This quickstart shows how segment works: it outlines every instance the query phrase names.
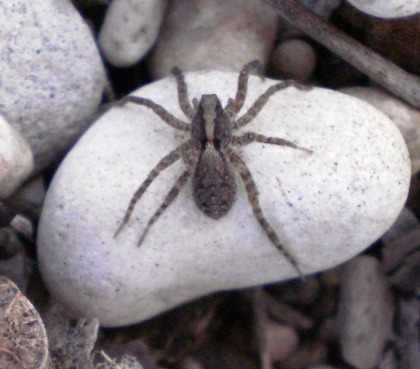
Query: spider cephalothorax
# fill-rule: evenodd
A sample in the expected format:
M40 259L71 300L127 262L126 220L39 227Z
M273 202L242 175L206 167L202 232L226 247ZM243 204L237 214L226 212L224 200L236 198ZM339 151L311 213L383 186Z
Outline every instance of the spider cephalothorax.
M200 100L193 99L193 105L190 103L184 76L178 68L172 69L177 81L179 102L183 112L189 119L191 123L184 122L175 117L161 106L148 99L134 96L126 96L120 103L131 102L146 106L151 109L168 124L177 129L190 132L191 138L161 159L138 189L133 195L123 220L115 233L114 238L128 222L135 206L155 178L164 170L182 157L187 166L166 196L163 202L148 222L139 241L141 243L152 225L173 201L190 176L192 176L192 185L193 197L199 209L208 216L216 220L228 213L235 199L236 185L234 170L238 172L242 180L256 219L271 241L276 246L302 276L296 261L281 243L276 233L265 217L259 204L257 187L250 172L245 163L232 147L257 142L291 147L311 153L312 151L281 138L269 137L252 132L247 132L239 136L233 135L233 131L249 123L261 110L273 94L289 86L307 90L308 88L290 80L280 82L270 87L258 98L247 112L236 120L237 114L243 106L247 91L247 84L250 72L260 67L258 60L245 65L239 75L237 92L234 99L230 99L224 108L216 94L202 96Z

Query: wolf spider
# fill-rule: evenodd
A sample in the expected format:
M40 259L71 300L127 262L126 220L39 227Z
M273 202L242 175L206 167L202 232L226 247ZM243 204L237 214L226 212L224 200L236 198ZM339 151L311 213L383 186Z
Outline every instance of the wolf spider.
M227 105L223 108L217 94L202 95L200 101L194 98L191 105L188 98L187 86L182 72L176 66L172 71L176 79L180 108L192 123L187 123L178 119L161 106L148 99L134 96L127 96L121 100L121 104L131 102L148 107L166 123L176 129L190 132L191 138L161 159L132 197L123 219L113 237L117 236L128 222L136 204L156 177L164 170L181 158L186 162L186 168L178 178L160 206L149 220L138 243L142 243L147 233L159 217L174 200L191 175L193 195L196 205L206 215L216 220L228 213L235 199L236 185L233 168L237 171L242 180L255 217L270 240L302 276L298 263L281 243L276 233L265 217L259 203L257 188L251 173L243 160L231 147L245 145L256 142L290 147L312 153L312 151L281 138L266 136L252 132L247 132L239 136L232 135L232 131L243 127L255 118L273 94L290 86L305 90L310 89L291 80L283 81L269 87L238 120L236 116L243 106L246 97L248 80L251 71L261 68L259 61L255 60L245 65L239 75L235 99L229 99Z

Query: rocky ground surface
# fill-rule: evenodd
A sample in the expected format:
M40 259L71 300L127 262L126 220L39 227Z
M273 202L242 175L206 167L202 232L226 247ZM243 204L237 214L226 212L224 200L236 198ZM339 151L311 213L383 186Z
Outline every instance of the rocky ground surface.
M22 1L0 2L0 66L0 294L0 368L231 369L371 369L419 369L420 159L420 114L417 106L398 98L278 16L266 1L178 0L51 1L36 2ZM236 199L230 212L218 221L208 218L195 206L189 182L151 229L140 248L135 247L145 225L187 165L184 158L160 173L137 205L126 226L114 237L132 195L162 158L191 137L190 133L172 128L145 106L116 102L129 94L153 100L181 120L189 123L188 110L179 106L176 81L170 72L174 65L184 71L190 99L215 92L224 106L236 94L238 75L244 65L257 58L263 66L265 78L250 75L247 97L237 119L277 80L293 79L313 88L290 87L274 94L253 121L232 133L238 136L248 131L288 140L299 148L257 143L234 148L247 165L257 187L261 209L292 257L288 258L274 247L254 216L238 171ZM418 1L377 1L301 0L321 18L410 73L415 87L420 63L418 50L414 46L418 36L419 8Z

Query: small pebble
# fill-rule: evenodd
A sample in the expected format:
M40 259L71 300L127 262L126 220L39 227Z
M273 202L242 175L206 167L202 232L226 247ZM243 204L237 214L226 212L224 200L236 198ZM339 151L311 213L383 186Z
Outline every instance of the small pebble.
M228 1L220 0L173 0L163 23L157 44L152 57L152 68L154 76L157 79L168 75L173 67L177 66L185 71L208 69L219 69L239 71L243 65L251 60L258 59L264 64L266 63L272 48L277 26L277 14L271 7L262 1L246 0L232 0Z
M114 0L109 6L99 36L99 45L106 59L113 65L119 67L128 67L138 62L149 50L155 43L167 4L167 0Z
M296 349L299 342L299 337L297 333L293 328L279 324L269 320L267 327L267 338L268 350L270 353L271 358L273 362L284 360L287 357Z
M420 283L420 252L418 248L420 236L420 227L418 226L394 241L389 243L385 241L385 245L383 249L383 267L387 274L389 282L393 285L407 292L411 292L415 293Z
M393 299L379 262L371 256L359 256L346 264L342 270L338 318L338 329L342 355L347 362L357 368L370 369L378 365L383 355L384 348L391 337L394 309Z
M158 161L186 140L188 135L174 129L145 107L128 103L112 109L102 116L82 137L63 162L50 186L44 205L38 232L38 252L40 269L51 293L77 315L98 317L104 326L126 325L149 318L182 303L216 291L260 285L296 277L296 271L267 238L255 218L239 177L235 203L227 215L216 221L202 214L193 201L190 181L186 184L174 202L154 225L140 248L136 246L146 222L156 210L184 168L182 159L159 175L139 203L125 229L116 238L112 237L124 215L131 197ZM255 179L262 209L285 245L292 253L305 274L328 269L353 257L379 238L394 222L405 202L410 181L409 158L402 136L389 118L361 100L333 91L315 88L308 92L289 88L274 95L256 118L239 132L253 131L269 136L282 137L313 150L313 154L285 147L255 143L245 146L239 150ZM211 71L185 74L190 98L216 92L224 105L236 92L238 73ZM171 77L148 85L134 93L159 103L178 118L186 120L179 107L175 79ZM244 111L275 81L251 76Z
M275 48L272 57L272 62L278 69L281 72L285 79L295 79L299 81L306 81L311 75L315 67L316 59L316 55L312 46L305 41L296 39L291 39L283 42Z
M377 369L398 369L398 365L396 360L394 351L391 349L389 349L384 355L381 360L381 361L378 366Z
M420 229L419 222L415 215L406 207L405 207L396 221L389 231L381 238L384 245L382 252L382 266L385 273L387 274L388 280L391 284L407 292L410 291L414 293L420 284L420 251L418 247L420 238Z
M24 294L25 292L26 294L29 278L34 271L33 260L32 262L24 251L24 247L21 241L17 238L16 233L7 240L8 245L3 244L0 246L0 251L2 255L4 250L1 250L4 247L15 247L21 249L18 253L12 257L6 259L0 258L0 275L8 278L14 282ZM0 361L0 368L2 368L1 365L1 358ZM0 232L3 234L3 228Z
M277 320L286 324L292 327L303 330L307 330L313 327L313 321L307 316L293 308L289 305L281 301L280 301L269 295L265 295L265 299L267 306L267 310L270 316L271 316Z
M37 1L21 0L17 1L2 1L0 7L0 18L2 43L1 48L0 68L1 72L0 111L28 142L34 155L35 172L39 172L48 165L60 159L63 152L69 147L84 128L88 125L88 121L99 105L106 80L101 58L90 30L70 0L51 0Z
M326 20L329 19L333 11L337 8L338 8L342 1L343 0L299 0L299 2L300 2L307 7L313 12L318 15L322 18Z
M35 240L33 240L34 232L34 228L32 222L27 218L19 214L13 218L13 219L10 224L10 227L14 229L16 231L22 236L28 240L32 242Z
M0 115L0 199L5 199L10 196L29 175L33 169L33 156L28 144L14 128Z
M27 182L12 195L8 200L8 204L13 207L18 209L34 219L39 219L41 211L45 197L46 191L46 186L44 178L41 176L39 176Z
M313 343L304 343L300 345L296 351L285 360L281 363L283 368L306 368L319 363L327 361L328 350L324 343L317 342Z
M399 360L399 368L418 369L420 361L420 351L419 347L420 337L419 329L420 313L420 304L418 298L413 297L409 299L400 299L398 306L398 323L399 321L397 336L397 349ZM417 289L417 295L419 292Z
M390 244L394 242L403 237L411 231L419 227L420 222L412 211L406 206L402 210L395 222L389 230L382 236L381 240L386 244ZM398 252L396 249L394 252ZM385 269L389 269L386 267L385 265ZM381 261L384 262L384 260Z
M368 14L376 17L385 18L396 18L408 16L413 15L420 12L420 0L372 0L368 1L364 0L348 0L348 2L361 11Z
M189 357L182 361L181 366L182 369L205 369L203 365L197 360L191 357Z
M410 155L413 174L420 170L420 111L408 105L399 99L380 89L371 87L351 87L338 90L344 93L361 99L371 104L376 108L388 116L397 126L400 130L406 142Z

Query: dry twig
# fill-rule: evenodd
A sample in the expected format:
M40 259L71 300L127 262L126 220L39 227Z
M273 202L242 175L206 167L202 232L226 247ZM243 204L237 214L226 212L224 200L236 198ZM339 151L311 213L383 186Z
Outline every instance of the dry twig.
M280 16L288 21L308 35L339 56L392 93L403 99L415 107L420 108L420 78L405 71L355 40L348 36L343 32L327 23L317 16L296 0L264 0L276 9Z

